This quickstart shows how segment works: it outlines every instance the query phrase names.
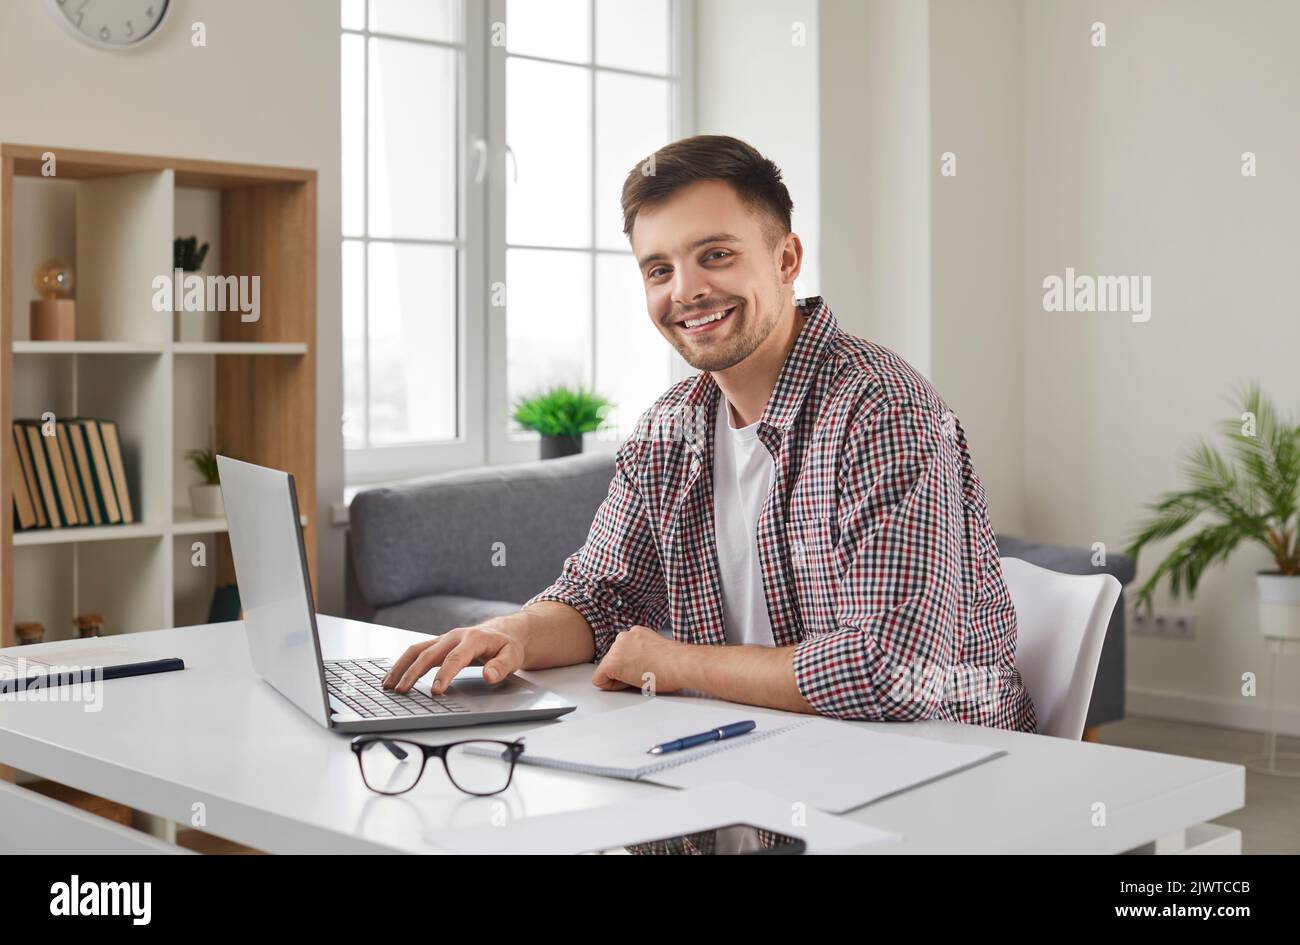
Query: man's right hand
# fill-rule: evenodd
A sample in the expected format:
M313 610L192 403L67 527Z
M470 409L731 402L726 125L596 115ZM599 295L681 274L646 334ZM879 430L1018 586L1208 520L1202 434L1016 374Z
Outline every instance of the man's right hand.
M441 695L463 668L480 663L484 663L483 678L487 683L496 683L524 666L524 647L521 641L497 628L489 622L466 628L455 628L429 641L411 645L395 662L382 682L383 688L405 693L422 677L435 667L440 668L431 686L433 694Z

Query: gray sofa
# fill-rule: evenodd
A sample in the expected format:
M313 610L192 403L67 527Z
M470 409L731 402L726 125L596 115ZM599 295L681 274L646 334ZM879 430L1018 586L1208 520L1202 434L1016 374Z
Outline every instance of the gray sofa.
M346 592L347 612L350 617L435 634L510 611L555 580L566 557L583 544L595 511L606 494L613 471L613 456L585 454L561 459L460 471L361 492L350 505ZM1086 724L1094 725L1124 717L1124 608L1122 595L1108 628ZM999 551L1063 573L1094 573L1089 550L1036 543L998 535ZM1125 556L1110 554L1105 569L1127 585L1134 577L1134 562Z

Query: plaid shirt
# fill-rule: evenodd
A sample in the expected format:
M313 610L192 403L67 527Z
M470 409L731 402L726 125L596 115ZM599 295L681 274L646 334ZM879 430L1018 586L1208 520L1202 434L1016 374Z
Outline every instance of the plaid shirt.
M757 546L775 644L793 646L797 689L818 713L845 719L907 721L933 718L1028 731L1037 729L1033 706L1015 666L1016 617L987 515L985 491L972 465L962 427L929 383L893 351L843 332L820 297L799 303L804 323L760 419L759 436L775 460L774 482L757 523ZM567 558L557 582L528 601L558 600L580 611L593 630L598 662L619 631L633 625L672 629L675 639L692 644L725 645L712 501L713 438L721 391L709 373L703 372L675 385L641 416L634 433L617 450L615 474L583 547Z

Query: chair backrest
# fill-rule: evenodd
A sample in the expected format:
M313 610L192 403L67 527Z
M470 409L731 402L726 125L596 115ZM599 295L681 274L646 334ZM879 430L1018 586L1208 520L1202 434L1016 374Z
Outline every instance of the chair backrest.
M1039 733L1076 740L1082 736L1100 655L1110 619L1123 586L1110 574L1072 575L1052 571L1017 558L1003 557L1000 564L1019 619L1016 665L1035 707Z

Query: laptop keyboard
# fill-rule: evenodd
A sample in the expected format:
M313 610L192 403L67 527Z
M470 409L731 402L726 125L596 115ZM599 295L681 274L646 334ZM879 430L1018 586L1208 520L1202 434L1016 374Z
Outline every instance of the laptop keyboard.
M362 716L372 718L454 714L468 712L468 708L447 697L430 697L413 689L403 694L383 689L381 683L391 666L391 661L384 659L366 659L362 660L333 660L324 662L329 693Z

